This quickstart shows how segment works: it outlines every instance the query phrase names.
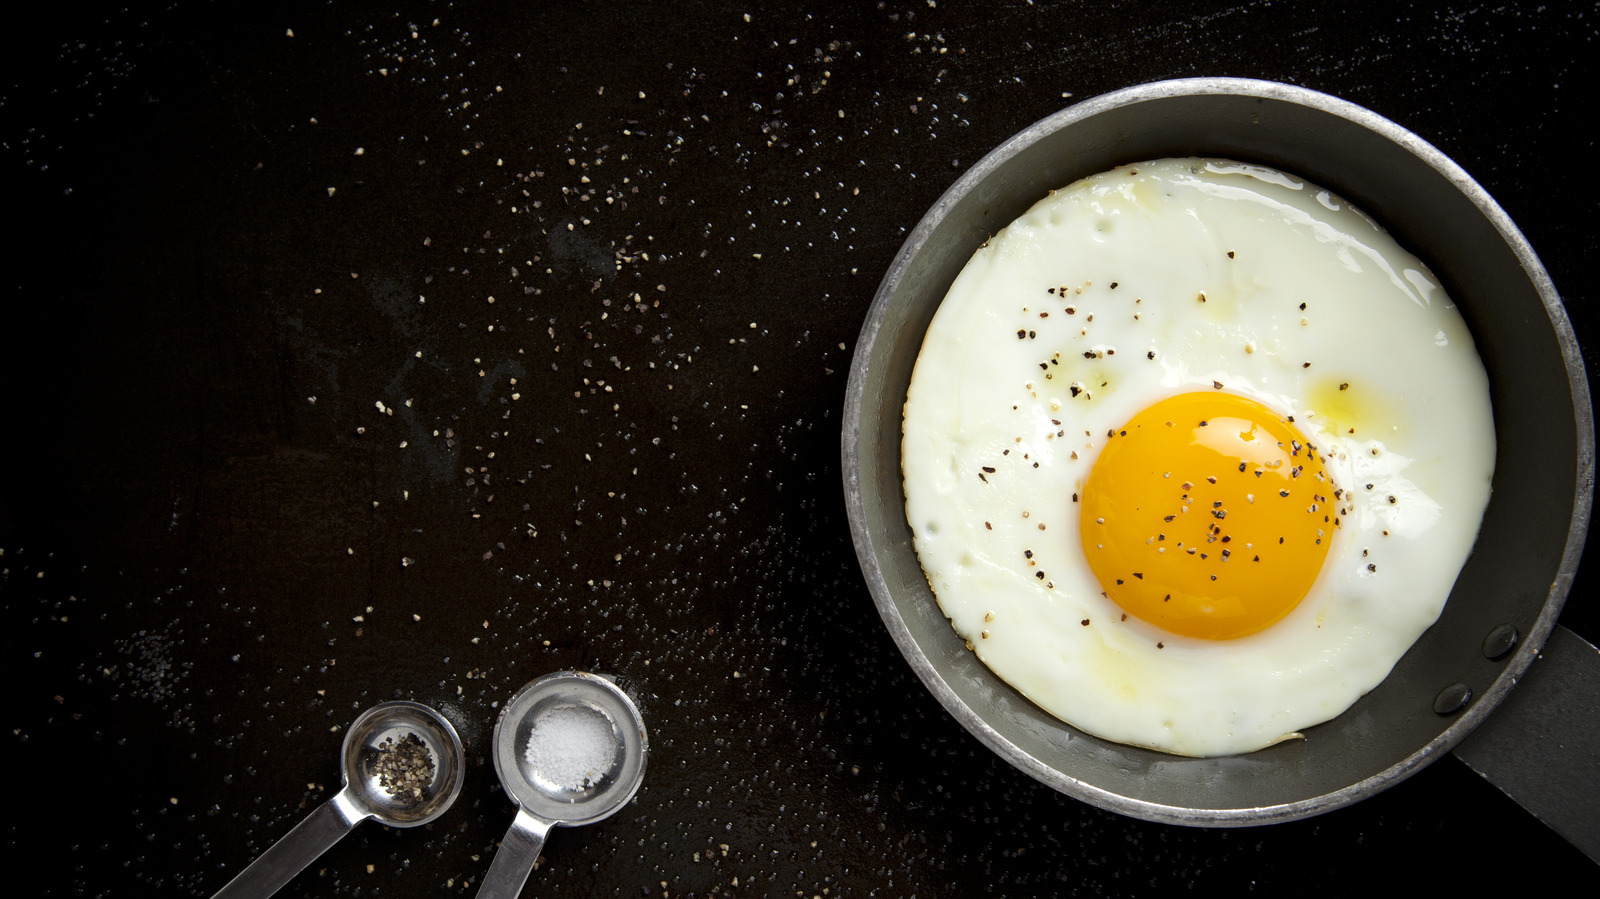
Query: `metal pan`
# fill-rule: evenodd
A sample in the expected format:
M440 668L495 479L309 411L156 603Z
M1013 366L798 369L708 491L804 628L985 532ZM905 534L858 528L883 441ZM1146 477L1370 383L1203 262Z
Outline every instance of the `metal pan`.
M1495 709L1549 637L1579 562L1590 510L1594 453L1591 404L1580 353L1559 298L1535 254L1502 209L1460 168L1422 139L1370 111L1314 91L1256 80L1205 78L1147 84L1086 101L1034 124L985 157L950 188L912 232L879 288L856 349L846 399L842 449L847 506L859 560L878 609L901 650L929 690L962 725L1020 770L1065 793L1109 810L1153 821L1210 826L1250 825L1308 817L1372 796L1450 751ZM1440 276L1474 333L1490 379L1499 445L1493 495L1475 548L1439 621L1408 652L1385 681L1341 716L1307 731L1307 739L1227 758L1181 758L1097 739L1042 712L978 662L941 613L916 558L904 512L900 468L900 412L924 332L953 279L979 245L1052 189L1126 162L1186 155L1221 156L1278 167L1334 190L1381 222Z

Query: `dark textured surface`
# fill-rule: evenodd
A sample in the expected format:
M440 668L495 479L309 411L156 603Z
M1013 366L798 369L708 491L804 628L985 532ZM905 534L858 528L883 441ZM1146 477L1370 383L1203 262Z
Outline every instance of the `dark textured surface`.
M839 493L838 420L850 350L878 280L910 227L961 171L1013 132L1075 99L1153 79L1209 73L1272 78L1328 91L1393 118L1450 154L1501 202L1543 258L1594 364L1595 204L1581 167L1593 154L1592 56L1600 19L1592 4L1425 6L1383 2L1336 18L1285 4L956 4L921 0L848 6L403 3L394 13L307 2L237 10L195 1L103 12L50 8L7 58L0 96L0 165L19 233L8 240L2 407L12 428L0 498L5 661L21 699L5 738L15 780L40 782L57 800L13 812L6 856L59 895L209 895L337 788L341 729L373 702L408 697L441 708L469 746L467 785L451 813L417 832L365 825L284 890L284 895L471 895L512 815L486 755L497 705L532 677L567 667L614 673L639 701L651 730L650 774L634 803L601 825L553 833L528 895L1132 895L1159 891L1345 893L1400 865L1458 892L1534 873L1594 879L1595 867L1453 758L1352 809L1269 829L1206 831L1133 822L1064 798L997 761L928 697L888 639L859 577ZM1562 621L1593 642L1600 634L1585 568Z

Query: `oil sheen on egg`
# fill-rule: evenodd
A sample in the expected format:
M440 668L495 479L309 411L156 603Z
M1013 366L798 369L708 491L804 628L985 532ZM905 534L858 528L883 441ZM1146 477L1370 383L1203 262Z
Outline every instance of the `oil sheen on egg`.
M1319 187L1273 170L1221 160L1169 159L1123 167L1083 180L1044 199L978 250L958 277L927 332L905 403L902 452L907 514L920 562L951 626L995 673L1057 718L1106 739L1192 756L1232 755L1269 746L1339 714L1378 683L1438 616L1472 547L1488 498L1496 450L1487 381L1471 335L1433 275L1366 216Z

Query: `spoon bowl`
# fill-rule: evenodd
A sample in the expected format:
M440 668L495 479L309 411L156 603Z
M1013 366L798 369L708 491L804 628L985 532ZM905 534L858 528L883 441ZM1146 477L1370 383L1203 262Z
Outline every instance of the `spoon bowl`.
M347 731L342 748L344 784L353 797L375 820L392 827L407 828L419 826L439 818L457 798L462 787L464 750L455 729L439 713L420 703L398 701L380 704L361 714Z
M503 786L520 806L551 822L571 826L591 823L612 815L634 795L642 779L647 752L647 737L636 707L622 690L605 678L582 672L561 672L537 679L520 690L505 707L496 728L494 760Z

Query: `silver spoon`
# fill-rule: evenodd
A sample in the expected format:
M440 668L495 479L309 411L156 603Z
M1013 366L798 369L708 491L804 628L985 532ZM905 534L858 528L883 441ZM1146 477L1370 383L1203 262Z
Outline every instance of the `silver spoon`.
M416 827L436 819L450 807L461 790L464 772L462 743L450 722L429 706L407 701L379 703L361 714L347 730L341 749L343 790L319 807L215 894L214 899L266 899L368 817L396 828Z
M495 728L494 763L502 785L520 808L477 892L478 899L515 899L523 888L552 826L579 826L599 821L615 813L635 795L643 778L648 748L646 730L638 709L624 691L606 677L571 671L546 675L522 687L504 707Z

